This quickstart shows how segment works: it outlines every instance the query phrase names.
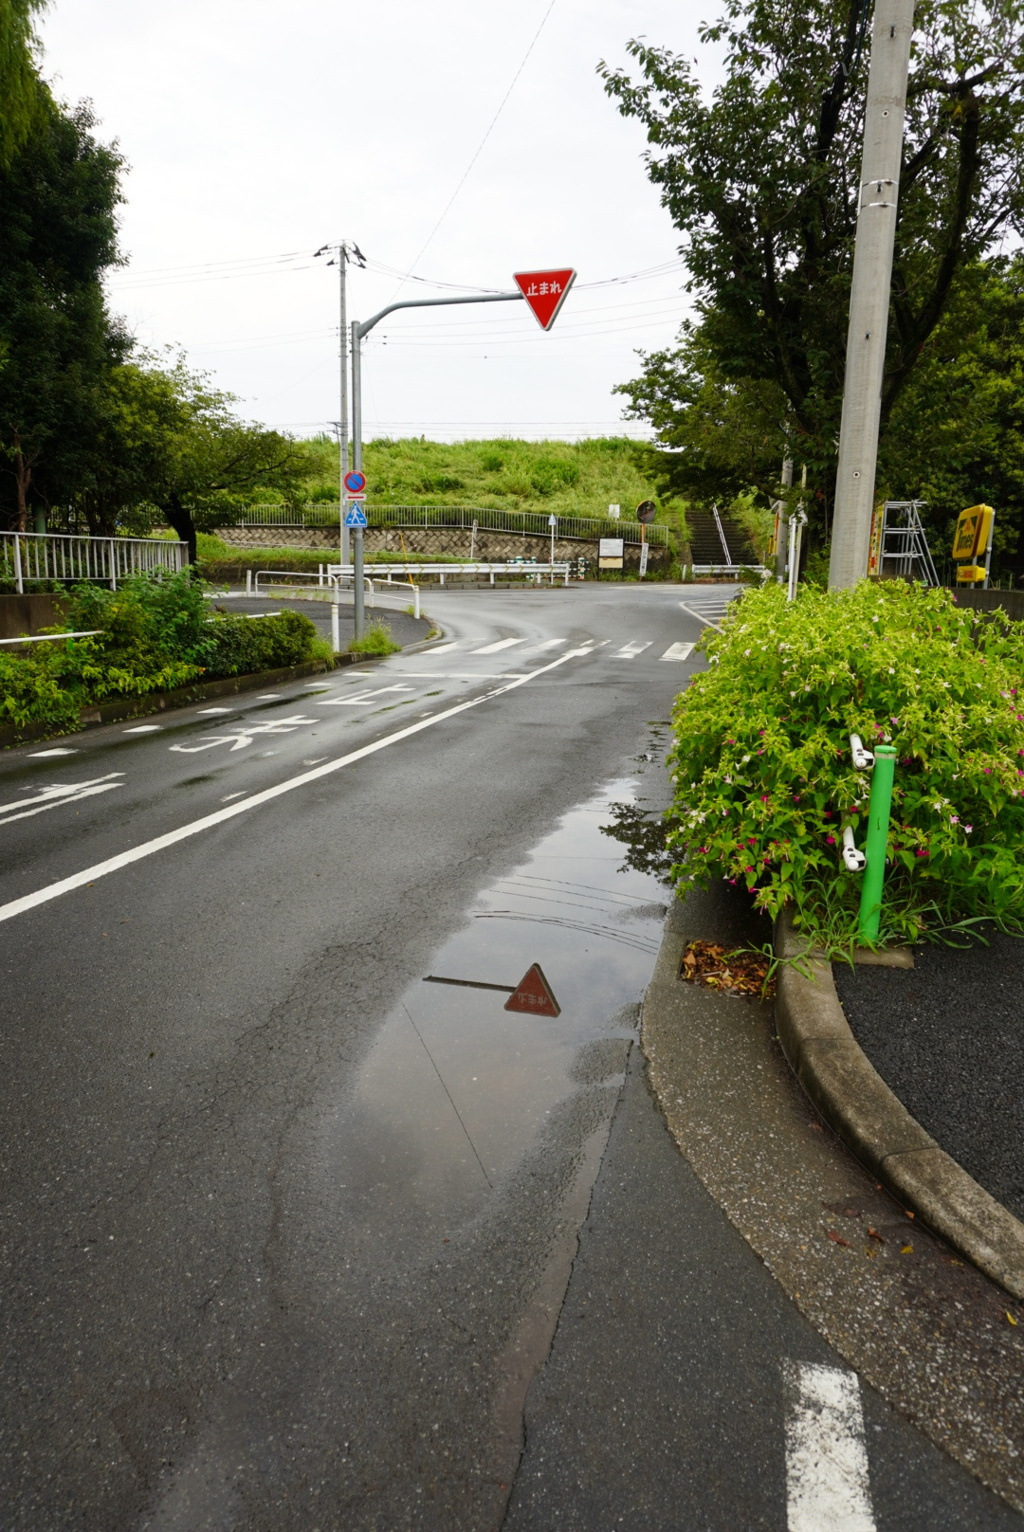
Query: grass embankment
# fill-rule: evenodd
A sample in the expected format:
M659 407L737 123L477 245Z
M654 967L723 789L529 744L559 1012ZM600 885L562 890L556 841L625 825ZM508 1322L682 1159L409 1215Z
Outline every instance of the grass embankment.
M202 584L186 572L168 577L154 576L127 578L116 592L85 585L74 588L68 598L60 631L100 630L95 636L33 645L27 654L0 652L0 727L22 729L39 724L54 732L76 728L82 708L119 698L172 690L196 681L258 672L331 657L330 647L318 637L314 624L305 615L289 612L256 620L212 611Z
M861 879L840 861L842 828L852 824L857 846L864 844L871 775L853 767L848 735L858 732L867 747L890 741L898 751L880 942L937 938L987 919L1024 935L1024 626L993 621L956 607L950 592L900 584L863 584L848 592L832 593L805 588L791 605L778 585L745 592L718 634L706 640L710 669L695 677L675 706L674 801L668 837L677 885L723 879L753 891L755 904L774 917L788 901L801 928L831 951L848 951L855 939Z
M596 518L607 515L608 504L621 504L623 517L629 517L643 499L658 499L655 457L648 445L623 437L603 437L576 442L505 439L443 443L423 439L375 440L364 446L364 465L371 502L378 504L411 505L462 505ZM320 437L311 445L322 461L322 470L308 480L305 493L310 500L337 501L338 444ZM681 517L681 504L665 501L658 519Z
M244 578L246 571L268 570L299 574L317 574L321 566L339 561L339 551L337 545L316 549L298 549L294 547L237 548L210 534L200 534L198 538L198 566L204 578L216 582ZM426 562L456 565L471 562L466 558L442 554L418 555L410 550L409 554L391 551L365 554L366 564L400 564L421 558Z

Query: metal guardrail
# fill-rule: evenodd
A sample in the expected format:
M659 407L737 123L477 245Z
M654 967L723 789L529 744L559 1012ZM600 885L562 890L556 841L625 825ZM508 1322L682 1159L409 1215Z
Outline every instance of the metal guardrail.
M549 538L553 530L556 537L593 541L602 536L622 537L626 542L639 544L644 541L657 546L668 546L668 528L656 524L642 527L640 523L609 518L591 518L557 515L555 528L550 527L548 513L522 512L463 506L398 506L371 503L365 506L370 526L404 526L451 527L466 530L493 531ZM340 509L337 503L308 503L297 510L277 505L252 505L242 510L236 525L243 527L276 526L337 528Z
M26 582L45 581L75 582L86 581L108 583L116 590L118 579L163 568L174 573L182 568L186 543L167 539L95 538L66 534L2 532L0 536L0 579L13 579L18 594L23 594Z
M33 643L50 642L67 639L90 636L96 636L105 630L80 630L40 635L26 635L12 638L0 639L0 646L20 646Z
M500 574L524 577L543 584L543 575L548 574L553 585L556 575L562 577L564 585L568 586L570 574L570 562L543 563L530 561L508 561L510 562L448 563L398 563L376 566L370 564L364 565L364 574L372 575L374 580L386 586L395 574L421 575L437 575L443 588L446 576L489 575L491 585L495 585L495 576ZM353 565L328 565L328 574L332 577L347 577L353 574Z

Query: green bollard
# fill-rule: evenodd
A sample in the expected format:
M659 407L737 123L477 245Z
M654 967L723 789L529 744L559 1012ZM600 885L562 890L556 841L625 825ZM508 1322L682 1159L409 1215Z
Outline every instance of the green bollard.
M896 753L895 746L880 745L874 749L875 762L872 777L866 841L864 847L866 862L859 912L859 935L864 941L872 942L878 939Z

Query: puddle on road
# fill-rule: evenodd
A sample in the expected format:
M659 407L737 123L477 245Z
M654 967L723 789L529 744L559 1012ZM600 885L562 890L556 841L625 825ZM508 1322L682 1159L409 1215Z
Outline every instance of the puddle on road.
M414 982L385 1021L354 1088L332 1122L330 1153L350 1209L368 1237L385 1214L401 1210L406 1233L458 1224L482 1208L538 1142L554 1109L583 1086L613 1082L623 1068L624 1043L635 1036L636 1012L658 953L668 894L665 884L647 870L623 866L623 847L601 830L617 820L612 805L638 805L641 782L624 778L613 782L593 800L569 812L523 864L479 895L466 927L434 954L427 973L463 983ZM537 964L560 1013L549 1017L504 1007L525 976Z

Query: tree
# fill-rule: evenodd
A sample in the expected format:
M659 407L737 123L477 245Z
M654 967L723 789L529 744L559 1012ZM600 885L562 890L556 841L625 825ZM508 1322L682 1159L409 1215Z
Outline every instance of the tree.
M0 174L0 467L0 506L18 529L25 530L31 506L61 503L72 494L91 452L106 377L128 348L127 334L108 313L101 283L102 273L117 261L115 217L122 160L116 149L99 144L93 135L94 119L87 105L68 112L44 97L35 129Z
M241 421L230 410L235 397L212 386L205 375L192 372L181 359L166 368L128 363L112 374L103 434L83 508L94 498L94 515L105 515L107 522L146 505L158 508L188 549L191 562L197 555L197 534L232 520L240 506L261 490L294 493L311 469L304 445L276 431Z
M831 488L842 391L850 272L857 213L869 8L863 0L727 0L725 18L701 31L705 43L725 46L726 81L707 100L690 61L636 40L629 45L643 79L601 66L608 93L648 130L648 173L680 233L700 316L701 341L723 383L770 385L779 391L776 456L788 445L820 485ZM1024 229L1024 183L1020 175L1024 120L1024 60L1021 0L922 0L918 7L911 63L882 415L883 429L967 266L983 256L1004 231Z
M1024 255L977 263L968 268L893 413L879 466L879 489L894 498L920 498L927 502L925 517L937 554L948 556L955 518L964 507L985 502L996 508L995 568L1021 569L1021 535L1024 522Z
M39 78L35 61L36 41L32 25L33 13L44 8L45 0L5 0L0 7L0 102L4 103L0 117L0 169L8 166L35 126L48 93Z

